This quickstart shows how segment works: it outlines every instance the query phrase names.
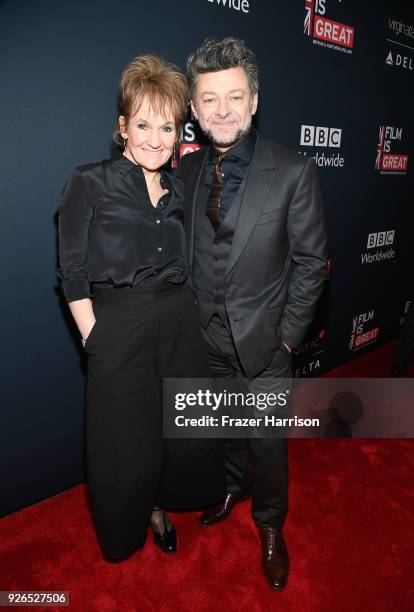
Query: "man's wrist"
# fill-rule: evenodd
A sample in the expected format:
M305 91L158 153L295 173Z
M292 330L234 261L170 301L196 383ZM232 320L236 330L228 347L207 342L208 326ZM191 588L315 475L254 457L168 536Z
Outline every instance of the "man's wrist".
M282 341L282 344L286 347L290 354L292 351L292 347L288 342L284 341Z

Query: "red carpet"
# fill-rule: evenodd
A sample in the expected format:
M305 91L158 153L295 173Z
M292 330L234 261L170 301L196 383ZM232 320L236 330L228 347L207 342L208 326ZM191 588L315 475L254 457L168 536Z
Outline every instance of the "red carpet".
M192 611L261 611L274 610L302 612L405 611L414 609L414 588L413 523L414 497L413 474L414 445L412 440L331 440L290 440L290 511L285 533L291 556L291 575L287 589L282 593L272 592L265 583L259 568L260 550L256 532L249 515L249 501L240 504L227 522L208 529L199 526L196 513L172 515L179 533L179 551L174 557L168 557L156 549L149 537L145 549L119 565L106 564L101 558L87 507L83 485L2 519L0 523L0 590L65 590L70 592L70 610L83 611ZM386 345L335 371L335 376L388 376L393 345Z

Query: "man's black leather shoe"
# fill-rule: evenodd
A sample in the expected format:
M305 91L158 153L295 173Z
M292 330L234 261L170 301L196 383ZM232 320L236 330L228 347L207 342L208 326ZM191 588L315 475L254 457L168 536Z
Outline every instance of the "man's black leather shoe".
M290 563L287 549L282 532L281 530L273 527L259 528L259 532L262 546L262 571L268 583L273 590L280 590L284 589L287 583Z
M247 494L237 496L231 493L228 493L225 499L221 502L211 507L206 510L201 514L199 519L202 525L206 527L215 524L220 521L226 519L230 514L236 504L243 499L247 498Z

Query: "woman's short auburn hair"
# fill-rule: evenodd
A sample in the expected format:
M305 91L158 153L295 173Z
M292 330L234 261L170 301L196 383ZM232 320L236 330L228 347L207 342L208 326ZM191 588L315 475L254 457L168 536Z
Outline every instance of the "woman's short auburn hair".
M127 123L140 107L146 97L156 114L165 114L166 109L170 109L174 118L177 132L181 126L183 118L187 111L189 102L189 90L186 78L174 64L167 62L161 58L150 54L146 54L135 57L125 67L120 78L119 103L120 114L124 116ZM113 138L116 144L122 146L124 141L120 133L119 124L114 127Z

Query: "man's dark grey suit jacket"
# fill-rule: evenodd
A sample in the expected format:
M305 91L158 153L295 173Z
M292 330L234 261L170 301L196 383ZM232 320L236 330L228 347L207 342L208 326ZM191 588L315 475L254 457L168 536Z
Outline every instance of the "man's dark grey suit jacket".
M317 302L323 288L327 258L326 224L316 166L313 160L263 139L258 135L235 230L226 274L225 303L233 337L241 363L248 377L254 377L266 368L283 340L295 347L301 342L313 317ZM190 264L192 268L194 253L194 223L197 200L204 188L204 170L208 152L208 147L182 157L178 173L184 182L185 195L184 218Z

